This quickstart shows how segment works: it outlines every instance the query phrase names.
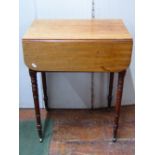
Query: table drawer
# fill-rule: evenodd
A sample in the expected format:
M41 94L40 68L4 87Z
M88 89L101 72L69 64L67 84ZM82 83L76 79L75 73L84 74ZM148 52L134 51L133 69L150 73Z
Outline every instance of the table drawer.
M127 68L130 62L132 49L132 39L127 39L125 40L85 40L87 41L81 40L45 40L23 40L24 58L26 64L30 69L38 71L73 71L96 72L116 72L121 71Z

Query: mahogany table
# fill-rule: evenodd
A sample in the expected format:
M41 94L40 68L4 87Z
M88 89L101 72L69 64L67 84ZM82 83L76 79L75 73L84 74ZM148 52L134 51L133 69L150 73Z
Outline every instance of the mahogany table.
M116 95L115 108L116 113L115 115L113 131L113 142L117 141L116 140L120 111L122 95L124 79L126 71L130 63L132 50L132 38L121 20L35 20L30 27L26 33L23 38L23 45L24 57L25 63L29 69L29 73L31 78L36 117L36 121L38 133L41 142L42 140L42 131L40 113L39 102L38 97L37 78L36 73L41 71L45 106L48 112L48 102L46 86L46 77L45 72L59 71L76 72L109 72L110 74L109 92L108 99L108 105L110 108L111 102L114 71L118 73L118 83Z

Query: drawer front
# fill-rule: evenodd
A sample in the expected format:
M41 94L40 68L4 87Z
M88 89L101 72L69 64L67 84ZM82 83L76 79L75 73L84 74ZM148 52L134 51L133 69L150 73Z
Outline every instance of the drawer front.
M68 41L70 40L62 41L59 40L55 41L27 40L23 40L24 58L26 64L30 69L38 71L71 71L94 72L116 72L121 71L127 68L129 65L131 57L132 47L132 40L115 40L93 41Z

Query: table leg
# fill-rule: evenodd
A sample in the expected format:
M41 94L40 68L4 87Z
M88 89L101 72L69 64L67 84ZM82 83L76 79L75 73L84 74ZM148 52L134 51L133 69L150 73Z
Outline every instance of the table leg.
M113 87L114 73L111 72L110 74L109 87L108 100L108 108L112 107L111 106L112 97Z
M47 90L46 77L46 73L45 72L41 72L42 80L43 89L44 99L45 107L47 111L49 111L48 102Z
M120 111L122 96L123 91L124 79L126 71L121 71L123 72L119 72L118 79L118 83L116 96L115 109L116 112L114 121L113 134L113 142L116 142L118 126L119 121Z
M42 142L43 138L42 133L42 128L41 124L40 111L39 103L38 94L37 79L37 72L32 70L29 70L29 72L31 79L32 86L32 90L34 101L35 110L36 118L36 125L38 132L40 142Z

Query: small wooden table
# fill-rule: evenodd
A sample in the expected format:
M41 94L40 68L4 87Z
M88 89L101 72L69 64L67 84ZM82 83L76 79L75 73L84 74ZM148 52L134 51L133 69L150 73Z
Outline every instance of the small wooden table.
M111 104L113 80L114 72L118 72L118 82L115 105L116 105L116 113L114 122L113 133L113 139L114 143L116 140L120 111L124 79L126 71L130 63L132 50L132 38L121 20L35 20L24 36L22 42L23 40L24 57L25 63L29 69L29 73L31 78L35 109L36 117L37 128L40 141L42 141L42 129L41 124L39 102L38 97L37 78L36 73L41 71L42 79L44 96L45 106L47 111L48 109L46 83L46 77L45 72L59 71L78 72L110 72L110 79L108 101L109 108Z

